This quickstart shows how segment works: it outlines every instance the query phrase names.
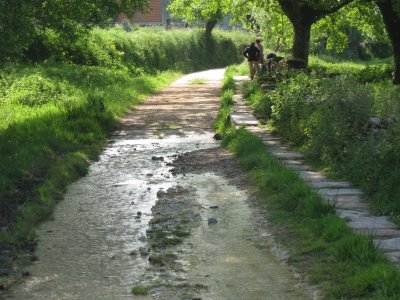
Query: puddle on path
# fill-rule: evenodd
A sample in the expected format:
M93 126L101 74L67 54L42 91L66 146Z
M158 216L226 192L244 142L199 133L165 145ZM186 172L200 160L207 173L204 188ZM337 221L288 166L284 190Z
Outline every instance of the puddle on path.
M39 231L38 261L28 268L32 275L25 283L15 289L9 299L132 299L131 289L134 282L140 281L148 266L147 257L129 255L131 251L145 245L143 240L150 218L151 208L157 200L156 192L161 188L165 189L177 185L195 187L197 200L204 206L219 205L218 209L204 209L202 213L202 224L194 230L188 241L189 247L184 247L183 259L187 259L187 282L209 286L199 296L203 299L305 299L291 274L272 253L259 248L254 241L253 213L246 203L246 193L230 184L226 178L210 173L173 176L167 163L172 161L177 154L219 146L212 139L212 133L204 133L185 136L171 135L160 138L117 139L91 167L88 175L70 186L64 200L57 207L53 220L42 225ZM218 218L218 224L207 225L208 216ZM138 211L143 212L140 219L135 218ZM151 158L163 157L164 161ZM163 295L158 295L158 299L163 299Z
M89 174L69 187L64 199L58 205L54 214L54 220L44 223L38 231L39 241L37 255L39 260L27 269L33 274L24 284L14 290L9 298L18 299L119 299L132 298L131 289L132 285L145 270L148 264L147 258L128 255L132 250L136 250L145 243L139 239L145 235L152 207L156 200L156 192L161 188L167 189L173 185L176 179L169 172L170 167L165 164L173 160L172 156L183 152L217 146L210 133L183 136L169 135L162 139L153 138L117 139L90 168ZM138 211L142 212L141 220L135 219ZM164 157L164 161L151 159L154 157ZM145 136L146 132L141 131L140 135Z

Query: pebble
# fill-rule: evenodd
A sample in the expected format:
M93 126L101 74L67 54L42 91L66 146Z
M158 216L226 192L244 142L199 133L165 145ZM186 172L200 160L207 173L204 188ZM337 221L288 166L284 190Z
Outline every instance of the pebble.
M154 175L151 173L146 174L147 177L152 177Z
M137 216L141 216L142 214L141 210L140 212L139 210L137 213Z
M211 209L216 209L220 207L217 205L213 205L208 207Z
M217 134L214 134L213 138L216 140L222 140L223 139L223 135L219 133L215 133Z
M151 159L155 161L164 161L164 157L151 156L153 157Z
M167 193L165 191L161 190L157 191L157 194L156 194L158 198L159 198L165 195Z
M147 190L150 191L151 189L151 187L148 187Z
M149 249L145 247L140 247L139 249L139 253L143 256L145 256L149 255Z
M142 241L142 242L147 240L146 236L141 236L137 239L140 241Z
M31 276L31 273L30 272L26 270L22 270L21 273L22 276L25 277Z
M139 253L135 250L133 250L129 252L129 255L131 256L135 256Z
M38 261L39 257L38 259L38 256L34 255L32 255L30 259L31 259L32 262Z
M208 223L209 225L218 223L218 220L215 218L211 217L209 218L208 219Z

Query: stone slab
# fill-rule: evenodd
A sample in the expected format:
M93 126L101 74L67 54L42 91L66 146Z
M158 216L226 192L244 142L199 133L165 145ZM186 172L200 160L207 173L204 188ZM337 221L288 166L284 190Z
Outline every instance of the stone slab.
M234 106L232 111L235 113L236 112L248 113L251 114L251 113L250 109L246 106L242 105L236 105Z
M231 118L233 122L237 125L254 126L258 126L258 122L256 118L250 114L246 113L231 113Z
M380 249L385 252L389 252L400 251L400 237L396 238L382 239L378 239L374 240L374 244Z
M400 251L395 251L393 252L389 252L385 253L385 256L391 261L398 264L400 263Z
M290 148L281 144L282 145L276 144L278 145L268 146L268 149L271 151L281 151L292 152Z
M274 146L283 146L283 145L280 141L279 139L262 138L262 140L265 145L273 147Z
M246 81L250 81L250 80L249 76L235 76L232 78L236 81L241 82Z
M340 195L338 196L322 196L322 197L326 202L334 204L337 209L354 210L364 213L368 213L368 205L364 202L362 200L360 195Z
M286 161L282 161L286 166L297 171L304 171L309 170L309 167L305 165L299 164L298 165L294 164L286 164Z
M300 171L299 174L300 177L306 181L312 182L313 181L325 181L329 180L325 176L318 172L308 171Z
M362 191L358 189L354 189L346 188L344 189L321 189L317 192L321 195L324 196L334 196L353 195L363 195Z
M340 217L344 219L348 222L348 226L354 229L358 229L362 228L365 230L370 230L372 231L376 229L395 229L398 227L385 216L372 216L365 212L358 211L352 210L338 209L337 212Z
M392 238L396 238L400 237L400 230L398 229L393 229L377 228L372 230L368 228L356 228L355 230L356 232L367 236L371 236L376 238L377 239Z
M249 127L247 130L252 133L260 137L263 137L265 132L265 130L261 128L257 127Z
M243 98L244 98L242 94L235 94L234 96L233 94L233 99L234 101L238 101L243 102Z
M303 158L303 156L301 153L293 151L286 151L269 148L269 151L275 156L280 159L288 160L292 160L300 158Z
M312 180L314 181L309 181L310 185L315 188L317 189L328 188L346 188L351 187L351 183L347 182L339 181L319 180Z
M301 161L297 160L285 160L284 163L288 165L303 165L303 163Z

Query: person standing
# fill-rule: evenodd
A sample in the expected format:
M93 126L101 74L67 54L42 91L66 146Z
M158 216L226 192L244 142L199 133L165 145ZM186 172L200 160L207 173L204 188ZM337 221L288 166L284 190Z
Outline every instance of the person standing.
M261 53L259 49L255 46L255 42L251 42L250 47L247 47L243 53L243 55L247 58L249 66L250 72L250 79L254 79L255 74L259 74L260 73L260 69L259 60Z
M261 43L261 39L256 38L255 46L260 50L260 56L259 60L260 64L264 65L264 48Z

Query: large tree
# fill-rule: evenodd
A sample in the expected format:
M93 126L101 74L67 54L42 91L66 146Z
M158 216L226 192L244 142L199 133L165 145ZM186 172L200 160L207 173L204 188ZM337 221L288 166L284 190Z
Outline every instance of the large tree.
M395 67L394 78L394 84L400 84L400 0L376 0L376 3L381 13L387 32L392 44L394 56L394 63Z
M346 5L352 2L354 0L314 0L310 1L302 0L277 0L280 6L292 24L294 29L294 39L292 51L292 54L294 58L303 60L308 65L308 60L310 44L311 28L316 22L330 14L334 13Z
M212 31L217 24L229 10L231 6L231 0L173 0L171 4L168 8L172 13L174 17L183 19L187 23L191 24L195 24L199 22L205 24L205 34L210 37Z
M303 60L307 65L310 45L311 27L320 20L331 14L335 13L345 6L354 1L355 0L233 0L235 15L237 15L240 8L244 7L255 16L261 11L265 11L267 19L274 21L269 25L271 29L278 24L282 32L287 31L282 25L288 19L292 25L294 35L292 49L292 54L294 58ZM282 11L286 18L281 18L281 22L279 19ZM253 6L257 8L252 10L248 9Z

